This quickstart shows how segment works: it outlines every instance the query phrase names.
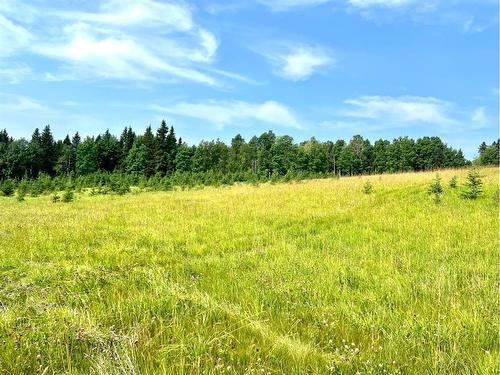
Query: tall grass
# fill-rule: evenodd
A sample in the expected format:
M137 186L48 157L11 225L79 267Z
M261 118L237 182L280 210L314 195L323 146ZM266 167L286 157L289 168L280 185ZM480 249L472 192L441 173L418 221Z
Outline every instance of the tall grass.
M217 373L240 374L368 373L375 374L498 374L498 169L483 169L484 193L476 202L459 197L467 171L440 171L444 182L457 175L458 189L445 187L440 206L435 204L426 190L435 173L371 176L372 194L362 194L367 178L358 177L279 184L247 185L186 191L156 192L123 196L91 196L77 193L74 203L53 204L49 197L26 198L24 202L0 197L0 373L133 374L180 374Z

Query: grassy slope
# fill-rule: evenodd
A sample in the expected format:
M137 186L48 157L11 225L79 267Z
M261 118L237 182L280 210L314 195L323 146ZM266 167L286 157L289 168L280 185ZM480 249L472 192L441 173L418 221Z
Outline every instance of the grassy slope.
M80 197L72 204L52 204L49 197L32 198L23 203L0 197L0 373L134 373L357 373L498 373L498 203L494 198L498 190L498 170L482 170L486 184L484 196L477 201L460 200L459 193L446 187L442 204L437 206L425 192L433 173L359 177L285 184L140 194L123 197ZM374 184L374 194L367 196L360 192L367 178ZM464 182L465 171L441 172L445 185L454 173Z

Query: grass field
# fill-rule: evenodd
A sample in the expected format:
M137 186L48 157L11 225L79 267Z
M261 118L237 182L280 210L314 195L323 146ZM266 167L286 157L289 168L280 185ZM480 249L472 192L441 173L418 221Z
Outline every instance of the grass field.
M477 201L460 199L460 189L448 189L447 182L455 173L462 185L467 171L440 171L446 189L441 204L436 205L425 190L436 173L404 174L308 181L298 183L254 186L247 185L186 191L150 192L135 195L90 197L80 193L72 204L53 204L48 195L19 202L12 198L0 198L0 374L162 374L226 373L231 374L489 374L498 373L499 320L498 276L498 169L483 169L484 193ZM373 194L364 195L361 188L368 179L374 186Z

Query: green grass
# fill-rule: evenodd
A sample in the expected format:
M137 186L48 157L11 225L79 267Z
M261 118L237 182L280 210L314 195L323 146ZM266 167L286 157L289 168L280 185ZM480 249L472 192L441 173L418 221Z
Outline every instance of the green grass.
M499 324L498 319L498 169L484 169L485 194L477 201L463 200L459 193L467 171L441 171L445 193L437 206L426 190L435 173L428 173L357 177L286 184L245 185L197 190L96 197L80 194L73 203L52 203L49 195L18 202L13 198L0 198L0 374L154 374L161 373L184 374L210 373L245 374L329 374L489 374L498 373ZM459 189L450 189L447 183L455 173L458 177ZM373 185L373 193L363 195L363 187L368 179Z

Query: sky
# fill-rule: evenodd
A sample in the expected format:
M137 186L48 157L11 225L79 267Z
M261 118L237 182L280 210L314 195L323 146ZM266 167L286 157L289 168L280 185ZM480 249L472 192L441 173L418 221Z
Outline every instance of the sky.
M463 149L466 157L473 158L481 141L491 142L498 138L499 108L499 12L497 0L243 0L239 1L151 0L0 0L0 128L6 128L11 136L29 138L34 128L50 124L57 139L79 131L82 136L101 134L107 129L118 136L126 125L140 132L150 125L156 128L163 118L189 144L218 138L227 142L240 132L246 139L271 129L278 135L288 134L301 141L314 137L321 140L349 139L357 133L373 141L382 138L439 136L451 146Z

